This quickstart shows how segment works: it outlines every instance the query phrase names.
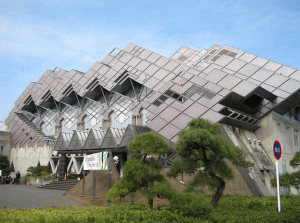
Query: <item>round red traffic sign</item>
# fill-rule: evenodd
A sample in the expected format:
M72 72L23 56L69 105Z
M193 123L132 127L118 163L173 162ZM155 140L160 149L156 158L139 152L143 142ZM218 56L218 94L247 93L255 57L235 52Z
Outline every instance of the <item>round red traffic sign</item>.
M277 160L279 160L281 156L281 146L279 142L279 141L276 140L274 143L273 148L274 155Z

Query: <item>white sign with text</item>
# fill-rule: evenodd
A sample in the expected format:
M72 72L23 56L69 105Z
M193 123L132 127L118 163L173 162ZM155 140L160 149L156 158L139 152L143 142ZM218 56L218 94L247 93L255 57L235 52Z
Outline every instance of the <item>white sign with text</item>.
M93 154L84 156L84 170L107 170L108 168L107 162L108 152L100 152Z

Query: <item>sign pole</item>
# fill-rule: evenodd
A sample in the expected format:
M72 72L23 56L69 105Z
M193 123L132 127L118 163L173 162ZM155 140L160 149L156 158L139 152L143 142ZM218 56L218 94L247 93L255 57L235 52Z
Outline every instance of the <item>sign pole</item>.
M84 196L85 182L85 170L83 170L83 181L82 192L82 196Z
M95 200L96 188L96 170L93 170L93 200Z
M278 203L278 212L281 212L280 199L280 193L279 178L279 170L278 165L278 161L276 158L276 170L277 184L277 189Z
M280 199L280 189L279 178L279 174L278 161L281 157L281 146L279 142L280 141L275 140L274 144L273 145L273 152L276 159L276 172L277 184L277 188L278 204L278 212L281 212Z

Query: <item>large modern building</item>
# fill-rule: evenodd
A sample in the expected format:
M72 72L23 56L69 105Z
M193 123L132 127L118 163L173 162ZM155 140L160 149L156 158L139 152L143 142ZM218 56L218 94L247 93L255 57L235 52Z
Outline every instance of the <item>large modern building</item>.
M255 168L235 168L236 181L227 184L229 193L254 194L265 196L275 195L275 191L270 184L270 179L275 176L275 159L273 153L273 141L279 140L282 147L282 156L279 162L279 172L296 171L289 166L289 161L299 149L299 141L300 71L272 61L226 46L214 45L207 50L198 50L191 47L181 47L170 59L133 44L129 44L122 50L116 48L100 62L96 62L86 73L74 70L68 71L57 68L45 72L37 82L31 82L16 101L14 107L5 121L11 132L10 162L13 163L15 169L25 174L28 166L49 165L55 173L60 167L61 171L81 173L83 154L110 149L122 160L126 160L124 153L127 143L139 133L152 130L166 139L170 146L170 152L162 160L168 167L176 157L174 146L181 130L187 128L187 123L193 119L200 117L221 125L223 136L230 142L243 149L247 159L255 163Z

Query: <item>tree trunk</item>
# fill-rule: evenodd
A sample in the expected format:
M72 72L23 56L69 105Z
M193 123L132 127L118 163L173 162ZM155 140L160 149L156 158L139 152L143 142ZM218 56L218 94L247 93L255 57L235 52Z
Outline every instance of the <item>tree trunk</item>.
M217 190L212 199L210 203L211 206L214 207L216 206L218 202L222 195L225 188L225 181L221 178L218 179L219 183L219 187L218 185Z
M150 196L152 195L148 195L148 204L151 210L152 208L153 210L153 197Z

